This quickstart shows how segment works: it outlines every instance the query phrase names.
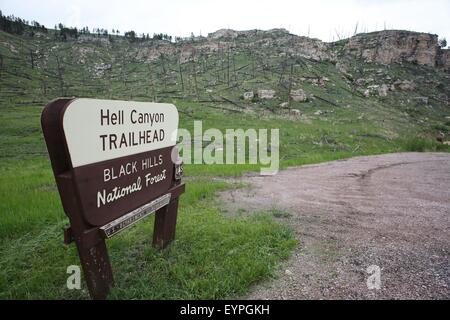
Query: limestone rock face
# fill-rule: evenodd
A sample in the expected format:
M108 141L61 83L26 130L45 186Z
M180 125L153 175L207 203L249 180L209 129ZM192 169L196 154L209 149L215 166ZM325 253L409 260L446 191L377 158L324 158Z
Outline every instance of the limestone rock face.
M418 96L420 97L416 97L412 99L419 103L426 105L430 104L429 103L429 99L428 97Z
M288 50L288 52L294 56L297 56L318 61L337 61L335 53L330 49L330 45L317 39L313 39L306 37L299 36L293 41L289 39L290 43L286 43Z
M406 80L400 81L402 80L396 80L393 85L396 90L405 91L414 91L416 88L416 86L414 82Z
M439 66L445 69L450 71L450 49L445 49L443 50L442 50L439 62Z
M349 55L367 62L374 62L388 65L393 63L406 61L411 62L415 62L421 65L436 66L441 59L441 50L438 44L438 36L430 34L405 31L388 30L379 32L357 35L351 38L344 47L344 51Z
M254 97L254 92L252 91L248 91L250 92L245 92L243 95L244 100L252 100Z
M292 90L290 94L291 97L293 101L298 102L303 102L307 101L307 97L303 90L301 89L297 89L299 90Z
M196 49L192 46L184 46L181 51L180 54L179 59L179 63L182 64L186 63L190 61L197 61L196 53Z
M140 47L137 53L136 58L137 59L144 62L150 62L158 60L161 56L162 55L175 55L176 53L176 48L170 44L169 43L165 43L157 46L146 46Z
M264 50L273 57L296 57L316 61L329 61L335 63L338 70L350 81L354 81L352 74L347 69L346 62L349 58L388 65L395 63L410 62L450 70L450 50L440 48L438 42L438 35L406 31L390 30L356 35L348 39L334 43L330 43L308 37L295 35L283 29L237 31L229 29L222 29L209 34L205 37L199 37L195 39L187 38L181 41L181 53L171 42L154 42L150 45L142 44L138 54L138 58L149 62L159 59L161 55L179 55L179 64L197 60L199 55L206 55L219 54L223 59L229 53L233 54L243 49L251 51Z
M378 89L378 93L380 97L386 97L388 94L389 88L386 84L382 84Z
M225 38L229 38L233 39L237 37L240 34L236 31L231 29L221 29L209 34L208 33L208 38L215 39Z
M257 93L259 98L262 99L273 99L275 96L275 92L276 91L272 90L259 89Z
M281 28L276 28L278 29L273 29L265 31L256 29L252 30L238 31L230 29L221 29L214 32L208 34L207 39L234 39L238 37L252 38L263 37L272 37L274 38L289 35L289 31L285 29Z

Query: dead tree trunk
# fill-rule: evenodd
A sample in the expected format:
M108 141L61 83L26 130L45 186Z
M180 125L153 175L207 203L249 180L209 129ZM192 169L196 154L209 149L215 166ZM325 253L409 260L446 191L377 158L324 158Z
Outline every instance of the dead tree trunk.
M58 55L56 55L57 68L58 76L59 83L61 96L64 96L65 94L64 90L64 86L63 69Z
M199 96L198 87L196 71L197 67L196 69L196 63L194 58L193 60L193 73L195 89L197 101L199 100Z
M280 77L278 83L279 87L280 86L284 76L285 68L286 67L284 62L282 62L281 65L281 70Z
M180 50L180 54L178 62L179 72L182 89L182 92L184 92L184 82L182 69L181 62L181 52Z
M254 57L252 53L252 51L250 51L251 62L252 66L252 77L254 80L255 76L255 62Z
M292 87L293 70L294 66L295 65L291 64L289 80L288 97L288 107L289 111L291 109L292 99L291 95Z
M228 45L227 50L227 84L229 88L230 86L230 48Z
M43 80L42 78L41 82L42 86L42 91L43 95L47 95L47 83L44 78Z
M239 81L237 79L236 67L235 58L235 54L233 49L232 53L232 57L233 69L234 80L235 82Z
M34 69L34 54L32 49L29 50L30 56L30 61L32 69Z
M225 62L224 56L224 52L225 48L222 48L221 51L221 69L223 77L223 82L227 81L226 80L226 73L224 64Z
M121 75L122 81L124 85L125 90L127 90L126 75L125 76L126 59L126 52L122 57L121 71Z
M150 88L154 87L152 85L152 77L151 68L150 64L147 65L148 73L148 80L147 95L149 95L149 88Z
M163 76L163 80L164 90L168 89L167 88L167 84L166 80L167 76L167 72L165 64L165 58L162 52L160 55L160 57L162 70Z
M220 41L218 45L217 55L216 72L217 79L217 83L218 85L221 81L220 76L220 49L221 51Z
M204 53L203 52L202 50L201 59L202 61L202 65L203 73L206 73L207 71L206 57Z
M3 69L4 59L3 61L3 57L0 53L0 77L1 79Z
M179 71L181 84L182 88L182 92L184 92L184 83L182 70L181 63L179 63Z

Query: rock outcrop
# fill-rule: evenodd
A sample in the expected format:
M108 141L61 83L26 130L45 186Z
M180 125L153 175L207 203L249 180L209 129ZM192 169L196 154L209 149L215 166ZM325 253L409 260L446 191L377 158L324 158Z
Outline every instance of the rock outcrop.
M443 62L441 57L442 53L438 43L438 36L430 34L405 31L388 30L384 31L357 35L349 39L344 48L344 52L348 55L369 62L373 62L388 65L397 62L401 62L405 61L412 62L422 65L426 65L434 67Z
M414 91L416 88L416 86L414 82L406 80L400 81L402 80L398 80L393 83L393 89L403 91Z
M221 29L214 32L208 34L207 39L234 39L238 37L251 38L255 38L259 37L261 38L272 37L274 38L283 37L290 34L288 30L281 28L276 29L271 29L266 31L262 30L253 29L255 30L238 31L230 29Z
M207 43L220 42L233 42L237 39L247 43L246 47L251 48L268 48L279 51L275 53L280 56L284 56L289 55L319 61L328 60L335 61L335 53L331 50L329 44L320 40L292 34L288 31L280 28L281 29L261 30L236 31L231 29L221 29L213 33L209 33L206 39Z
M273 90L259 89L257 92L258 98L263 99L273 99L275 97L275 93L277 93Z
M389 30L364 34L359 34L348 39L335 43L329 43L316 39L295 35L284 29L238 31L230 29L222 29L207 35L207 37L187 38L181 41L181 52L179 56L180 64L196 60L196 53L201 54L222 54L230 49L234 52L240 50L258 51L263 50L272 56L285 57L295 57L318 61L329 61L336 63L336 67L352 82L352 75L345 70L345 58L358 59L365 61L387 65L394 63L410 62L433 67L438 67L450 70L450 50L441 49L438 43L438 35L406 31ZM148 61L159 59L161 53L169 55L178 54L175 47L171 43L161 42L151 46L142 46L137 58L143 58Z
M234 42L238 38L246 42L249 49L260 48L269 48L277 50L276 54L281 57L286 55L300 57L317 61L330 61L339 63L339 57L345 56L360 59L366 62L378 63L388 65L395 63L410 62L433 67L439 67L450 70L450 51L441 49L438 43L438 35L408 31L388 30L356 35L349 39L342 41L343 46L336 43L329 43L307 37L294 35L284 29L236 31L229 29L222 29L208 35L205 39L210 46L214 43L220 41L224 45L228 42Z
M296 102L303 102L307 101L307 97L305 93L302 89L297 89L299 90L292 90L290 94L291 99Z
M440 60L439 61L438 66L450 71L450 49L443 49L445 50L441 50Z
M243 95L244 100L252 100L254 97L254 92L252 91L247 91L249 92L245 92Z
M208 33L208 38L213 39L218 39L225 38L232 39L236 38L239 34L238 31L237 31L230 29L221 29L209 34Z
M386 97L388 94L389 88L386 84L382 84L378 89L378 95L381 97Z

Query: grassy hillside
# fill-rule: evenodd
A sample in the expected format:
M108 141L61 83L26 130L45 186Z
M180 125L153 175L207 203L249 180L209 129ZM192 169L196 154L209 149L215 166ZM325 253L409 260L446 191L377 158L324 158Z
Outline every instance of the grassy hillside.
M52 174L40 127L40 113L47 102L59 96L93 97L98 98L172 102L179 108L182 128L192 129L193 120L203 120L203 128L280 128L282 166L305 164L362 155L402 151L449 151L449 147L436 141L437 134L447 139L450 130L449 109L445 96L450 95L449 75L434 68L405 63L388 66L369 64L339 56L340 43L332 44L330 49L346 64L346 73L339 69L335 61L310 59L289 52L289 37L259 36L255 39L239 38L229 41L188 40L174 44L163 41L130 42L122 37L85 37L75 41L56 41L52 35L17 36L0 31L0 298L87 298L85 285L81 291L68 291L65 286L67 266L79 263L74 246L65 247L62 243L62 228L68 221L62 210ZM271 216L271 208L250 218L231 218L221 214L221 205L213 196L220 189L241 187L209 177L240 175L258 167L249 165L187 165L186 170L187 192L182 198L176 241L168 250L160 252L150 248L153 217L108 242L117 284L111 298L214 298L235 297L245 293L252 284L271 276L281 260L289 256L296 243L292 234L279 218ZM396 90L383 97L375 93L365 98L363 89L369 85L384 83L389 80L413 80L417 87L411 91ZM243 100L243 92L269 88L276 91L276 98ZM308 97L306 102L289 101L289 91L302 88ZM281 108L280 104L290 102L290 108ZM207 49L212 44L216 50Z

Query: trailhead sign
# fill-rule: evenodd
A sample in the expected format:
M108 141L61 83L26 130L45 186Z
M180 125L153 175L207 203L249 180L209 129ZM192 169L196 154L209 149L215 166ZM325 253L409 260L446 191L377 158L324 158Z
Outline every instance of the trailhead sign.
M176 107L171 104L91 99L57 99L48 104L42 112L41 123L56 181L64 210L70 221L70 226L66 228L64 234L66 243L76 242L91 297L98 299L104 299L113 284L113 276L106 248L105 239L109 238L150 214L156 211L153 239L153 246L163 248L174 239L179 196L184 192L184 185L181 181L183 169L176 147L178 123L178 113Z

